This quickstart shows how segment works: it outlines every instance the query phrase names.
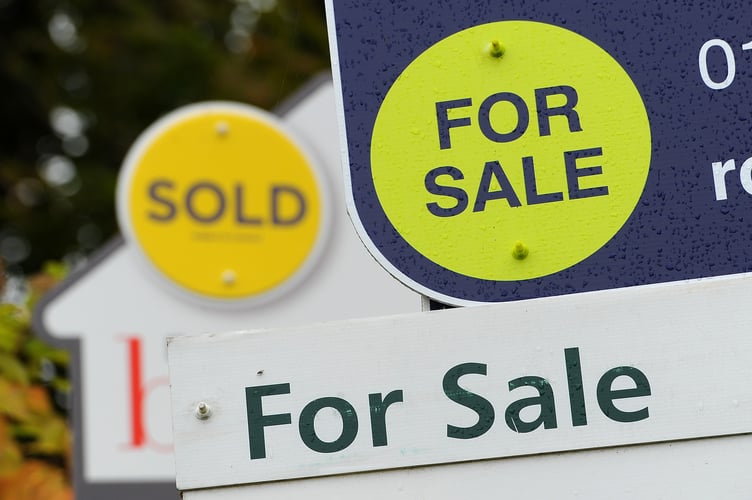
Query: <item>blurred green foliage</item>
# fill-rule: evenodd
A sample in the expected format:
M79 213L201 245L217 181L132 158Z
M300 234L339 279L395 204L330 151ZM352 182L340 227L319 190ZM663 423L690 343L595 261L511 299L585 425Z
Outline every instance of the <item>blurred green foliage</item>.
M66 424L65 408L69 390L67 375L69 355L66 351L53 348L34 338L30 329L31 308L38 298L56 284L64 276L64 270L58 265L51 265L28 281L28 298L23 305L4 302L0 303L0 500L67 500L73 498L70 482L70 467L72 447L71 434ZM0 292L6 284L0 283Z
M44 261L88 253L117 232L114 205L114 191L119 167L130 145L144 129L162 115L182 105L207 100L233 100L271 109L311 77L329 67L329 60L323 0L110 0L103 2L88 0L0 0L0 116L4 125L0 140L0 253L13 273L36 273Z

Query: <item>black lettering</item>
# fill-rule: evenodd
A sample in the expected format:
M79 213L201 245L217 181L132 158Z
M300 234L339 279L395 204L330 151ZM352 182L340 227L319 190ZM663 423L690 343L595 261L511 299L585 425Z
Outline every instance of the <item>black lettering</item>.
M524 180L525 180L526 198L528 205L532 205L562 201L563 199L563 193L559 192L548 193L542 194L538 194L537 187L537 180L535 174L535 169L533 157L523 157L522 160Z
M262 224L262 219L259 217L249 217L244 214L244 189L242 184L238 183L235 185L236 205L235 209L236 213L236 220L238 224L247 225L258 225Z
M177 211L175 204L168 199L160 196L159 189L173 190L174 186L174 182L167 180L162 179L154 181L150 184L148 193L150 198L154 201L166 207L166 212L161 214L150 210L147 215L152 220L160 222L166 222L172 220L175 216Z
M224 212L225 208L225 198L221 189L213 183L207 182L202 182L193 185L187 193L185 199L186 209L193 219L200 223L208 224L214 222L220 218ZM216 208L213 213L205 214L201 214L197 212L194 206L194 198L202 191L213 193L216 199Z
M505 198L510 207L517 207L521 206L520 201L507 177L498 161L490 161L485 164L475 203L474 202L473 212L484 212L487 201ZM496 191L490 191L492 177L496 179L501 189Z
M574 132L582 131L578 113L574 109L578 102L578 95L575 89L570 86L563 85L545 88L536 89L535 94L539 131L539 136L551 136L550 117L555 116L562 116L566 117L568 123L569 131ZM554 95L561 95L565 96L566 100L564 104L560 106L551 108L548 104L548 97Z
M598 147L588 149L564 152L565 166L569 195L569 199L580 199L584 198L608 195L609 191L607 186L595 187L591 188L581 189L579 185L579 181L580 177L599 175L602 174L602 166L596 166L577 168L577 161L578 159L602 156L602 148Z
M468 197L466 192L462 189L458 187L440 185L436 182L438 177L442 175L448 175L454 180L460 180L464 178L463 174L458 168L450 166L444 166L435 168L427 173L424 182L426 188L429 193L436 195L449 197L456 199L456 203L453 207L445 208L441 207L437 202L431 202L426 204L427 208L431 214L440 217L449 217L457 215L463 212L468 207Z
M302 193L294 187L290 186L276 185L272 188L271 201L272 220L274 225L287 226L296 224L304 218L307 208L306 201ZM290 196L297 202L297 210L291 215L284 216L280 214L280 199L283 195Z
M523 99L519 96L510 92L501 92L492 95L485 99L480 107L478 116L480 128L483 133L489 140L500 143L511 142L521 137L527 129L529 124L529 111ZM506 102L510 103L514 106L516 113L517 121L514 129L507 133L500 133L494 129L490 122L490 114L492 107L500 102Z
M447 149L451 148L450 129L454 127L467 126L471 125L471 119L467 117L448 119L448 110L472 106L472 100L469 98L446 101L436 102L436 108L437 124L440 147L440 149Z

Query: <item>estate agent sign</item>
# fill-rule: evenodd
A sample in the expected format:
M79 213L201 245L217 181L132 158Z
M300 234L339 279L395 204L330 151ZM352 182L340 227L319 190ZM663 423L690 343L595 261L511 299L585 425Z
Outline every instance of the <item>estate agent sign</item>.
M752 35L748 2L638 1L631 2L553 1L528 2L328 0L330 35L339 106L349 211L366 246L385 268L411 287L439 301L459 305L522 299L752 271L752 253L743 250L752 242L752 225L745 219L752 208L752 134L748 133L752 106Z
M291 498L305 490L307 498L467 498L467 490L480 497L499 491L539 498L652 498L658 490L663 498L744 498L752 483L744 456L752 451L752 392L747 381L752 350L746 305L737 298L750 294L750 278L737 276L669 285L662 284L434 312L338 322L273 330L173 338L168 345L178 487L187 499ZM454 464L425 471L415 466ZM352 480L346 474L371 471ZM587 450L546 457L546 453ZM693 443L685 440L713 436Z
M186 500L236 500L244 498L428 498L437 499L514 496L529 498L744 498L752 487L746 458L752 450L749 313L745 300L752 288L752 227L747 219L752 211L752 35L747 2L614 1L326 0L349 213L364 244L389 272L422 294L442 303L480 307L267 330L173 338L168 344L178 487Z

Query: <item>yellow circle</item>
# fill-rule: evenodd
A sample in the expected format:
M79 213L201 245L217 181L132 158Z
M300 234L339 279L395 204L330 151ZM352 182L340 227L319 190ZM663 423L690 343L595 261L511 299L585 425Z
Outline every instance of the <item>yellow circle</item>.
M643 191L650 163L651 145L649 122L641 96L627 73L608 53L584 37L558 26L526 21L504 21L472 27L443 39L418 56L396 80L380 108L373 131L371 151L372 175L377 195L389 220L410 246L437 264L456 273L485 280L506 281L530 279L555 273L582 261L608 242L629 218Z
M121 180L123 222L151 264L170 280L188 291L212 299L248 299L270 292L297 275L308 262L318 245L324 220L321 187L309 158L270 115L246 106L206 104L189 107L166 118L145 133L129 155L124 168L126 180Z

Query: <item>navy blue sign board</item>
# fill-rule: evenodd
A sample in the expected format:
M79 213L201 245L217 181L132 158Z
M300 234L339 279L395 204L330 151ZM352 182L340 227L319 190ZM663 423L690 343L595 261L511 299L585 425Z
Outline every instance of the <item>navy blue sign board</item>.
M381 0L327 0L330 41L338 97L349 212L366 247L389 272L412 288L442 303L460 305L515 300L749 272L752 268L752 158L752 14L748 2L650 1L593 1Z

